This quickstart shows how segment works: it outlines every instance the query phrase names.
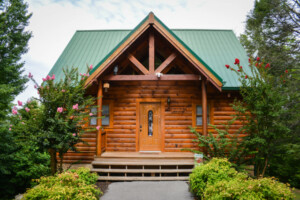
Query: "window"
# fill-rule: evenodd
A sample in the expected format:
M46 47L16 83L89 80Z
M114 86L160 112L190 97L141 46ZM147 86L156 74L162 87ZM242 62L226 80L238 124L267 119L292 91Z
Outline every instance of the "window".
M102 106L102 126L106 126L107 127L111 125L110 118L113 116L110 116L111 103L104 103ZM93 106L92 108L91 106L90 112L94 115L90 116L90 125L95 126L98 124L97 110L98 108L97 106Z
M195 125L198 126L202 126L202 122L203 114L202 105L198 105L200 104L196 105L196 117L195 115L196 120L195 118L196 122ZM211 123L210 120L210 107L208 104L207 109L207 122L208 124Z
M148 112L148 136L153 136L153 112L154 111L150 110Z
M105 126L109 126L110 124L110 118L109 114L110 114L109 104L103 104L102 107L102 125Z
M89 111L93 114L90 118L90 125L97 125L97 108L98 107L94 106L90 108L92 109Z

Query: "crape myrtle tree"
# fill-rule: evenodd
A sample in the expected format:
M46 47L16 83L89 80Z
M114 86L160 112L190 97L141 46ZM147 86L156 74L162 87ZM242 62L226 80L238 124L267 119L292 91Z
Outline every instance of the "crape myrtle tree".
M288 70L278 77L270 75L268 72L270 69L270 63L265 64L258 56L256 60L249 59L249 66L251 70L251 74L246 73L240 63L239 59L236 59L233 68L229 65L225 65L225 67L238 75L241 83L240 92L243 100L236 100L233 107L237 113L237 119L242 120L243 124L242 130L248 135L243 138L243 142L240 144L249 152L254 152L254 155L251 161L254 163L254 172L257 177L263 177L269 165L269 161L274 156L274 152L277 147L277 143L281 138L285 137L289 134L289 130L282 118L281 118L286 111L285 106L287 104L288 100L287 96L283 95L286 84L289 81ZM278 87L273 87L274 80L278 83Z
M60 159L59 168L59 172L62 172L63 155L69 150L76 151L75 145L80 142L83 142L81 137L84 132L88 131L85 127L90 115L91 116L96 113L90 113L89 107L94 104L95 100L93 97L86 95L85 82L93 66L89 66L87 74L78 74L77 68L67 69L63 69L65 77L59 81L55 80L55 75L49 76L43 79L43 83L39 86L30 72L28 76L35 84L35 87L40 97L36 100L40 103L40 108L41 110L35 118L39 123L35 139L41 148L49 152L50 156L50 161L51 173L54 174L57 172L57 152ZM18 115L18 111L15 106L12 110L12 115ZM23 108L30 114L31 114L30 108Z

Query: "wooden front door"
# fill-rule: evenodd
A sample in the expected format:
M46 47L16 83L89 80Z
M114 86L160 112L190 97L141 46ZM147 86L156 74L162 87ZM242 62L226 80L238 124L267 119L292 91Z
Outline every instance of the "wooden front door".
M140 151L161 151L161 104L160 102L156 102L146 103L141 102L140 105L140 117L139 132L140 136L139 137Z

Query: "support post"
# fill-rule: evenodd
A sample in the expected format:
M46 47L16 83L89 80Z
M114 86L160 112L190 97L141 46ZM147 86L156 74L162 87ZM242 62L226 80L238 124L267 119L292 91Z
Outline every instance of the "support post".
M102 108L103 92L103 85L102 81L99 81L98 87L97 98L97 104L98 108L97 113L97 126L100 126L100 128L97 132L97 156L100 156L101 154L101 148L102 150L101 143L102 127Z
M155 66L155 46L154 35L153 31L150 31L149 38L149 72L150 74L154 74Z
M207 111L208 113L207 108L207 92L205 80L202 79L201 83L202 95L202 113L203 111L202 116L202 133L203 135L207 135Z

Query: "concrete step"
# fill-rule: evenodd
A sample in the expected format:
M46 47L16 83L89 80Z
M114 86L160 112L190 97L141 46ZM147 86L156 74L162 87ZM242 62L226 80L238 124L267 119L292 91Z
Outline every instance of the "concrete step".
M191 173L192 171L192 169L98 169L94 168L90 171L94 172L111 173Z
M101 181L185 181L189 180L189 178L188 176L178 177L146 177L124 176L98 176L98 180Z
M194 163L195 162L186 160L187 161L179 161L181 162L175 161L170 161L162 160L164 161L152 160L143 160L139 161L133 160L115 161L101 160L102 161L98 160L97 161L93 161L92 164L93 166L102 165L117 165L124 166L128 165L133 166L131 165L142 166L169 166L175 165L176 166L190 165L194 165Z

